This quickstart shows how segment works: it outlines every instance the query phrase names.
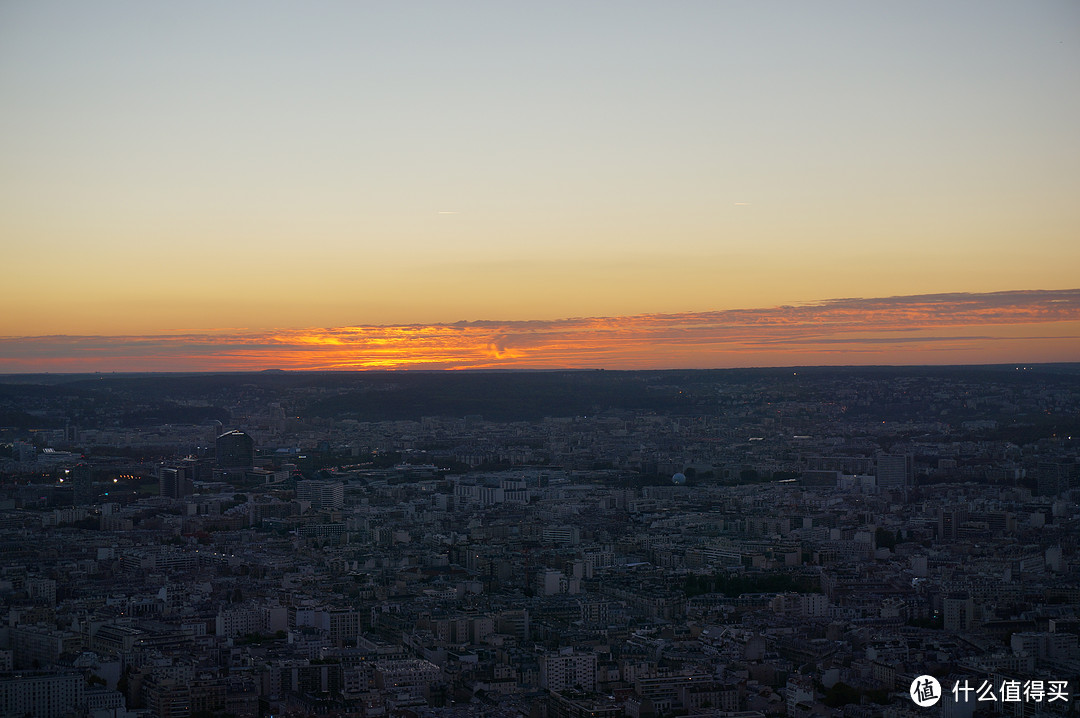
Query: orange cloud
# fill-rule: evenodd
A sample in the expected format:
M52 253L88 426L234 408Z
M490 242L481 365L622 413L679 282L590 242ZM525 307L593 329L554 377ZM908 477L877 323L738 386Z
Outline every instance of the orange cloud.
M290 329L273 332L217 332L139 336L53 336L0 338L0 371L244 371L270 368L311 370L553 368L666 368L832 364L892 364L1080 361L1080 290L1060 290L838 299L803 305L693 313L523 321L478 321L447 324Z

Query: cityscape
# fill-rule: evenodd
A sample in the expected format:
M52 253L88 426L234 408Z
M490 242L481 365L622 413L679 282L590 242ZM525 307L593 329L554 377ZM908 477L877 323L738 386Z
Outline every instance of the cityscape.
M1080 3L1075 0L683 0L679 1L291 0L7 0L0 15L0 718L1080 718Z
M722 716L726 717L1076 715L1080 644L1080 366L1072 365L622 372L458 373L271 373L212 375L9 375L0 382L0 540L3 546L0 698L6 715L122 717L403 716ZM915 703L914 683L928 675L939 682L931 710Z

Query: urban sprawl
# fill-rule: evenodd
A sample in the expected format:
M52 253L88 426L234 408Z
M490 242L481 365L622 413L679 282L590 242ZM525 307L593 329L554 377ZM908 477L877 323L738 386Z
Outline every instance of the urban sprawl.
M591 372L521 376L530 388L515 396L515 375L427 377L418 389L408 377L242 374L217 377L0 377L0 710L3 716L206 718L289 716L659 717L878 716L1078 715L1080 668L1080 463L1080 371L1063 367L704 372ZM500 386L492 405L433 400L407 417L399 398L440 391L440 381ZM566 390L582 401L571 413L529 411L537 396Z

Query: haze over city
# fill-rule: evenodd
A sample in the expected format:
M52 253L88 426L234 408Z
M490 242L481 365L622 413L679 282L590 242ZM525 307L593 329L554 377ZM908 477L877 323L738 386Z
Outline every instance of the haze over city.
M6 271L0 294L0 372L404 368L689 368L823 364L963 364L1080 361L1080 208L1079 6L1063 2L748 3L338 3L7 3L0 7L0 225Z

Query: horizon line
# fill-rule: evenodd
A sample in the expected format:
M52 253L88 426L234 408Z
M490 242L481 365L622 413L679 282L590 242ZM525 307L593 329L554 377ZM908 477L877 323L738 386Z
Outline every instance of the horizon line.
M835 366L988 365L1063 363L1080 362L1080 289L910 295L875 298L840 298L804 304L694 312L555 319L339 326L314 328L109 335L61 335L0 337L0 373L194 373L243 371L444 370L656 370Z
M188 376L212 375L305 374L402 374L448 374L577 373L654 373L701 372L780 371L792 370L803 371L829 370L932 369L985 369L996 368L1022 370L1051 367L1080 367L1080 360L1019 362L895 364L834 364L691 367L622 368L592 367L543 367L539 368L521 367L489 368L430 368L406 366L398 367L305 369L281 368L226 370L215 370L77 371L50 371L0 372L0 378L42 376L50 377L79 376L130 376L163 375Z

